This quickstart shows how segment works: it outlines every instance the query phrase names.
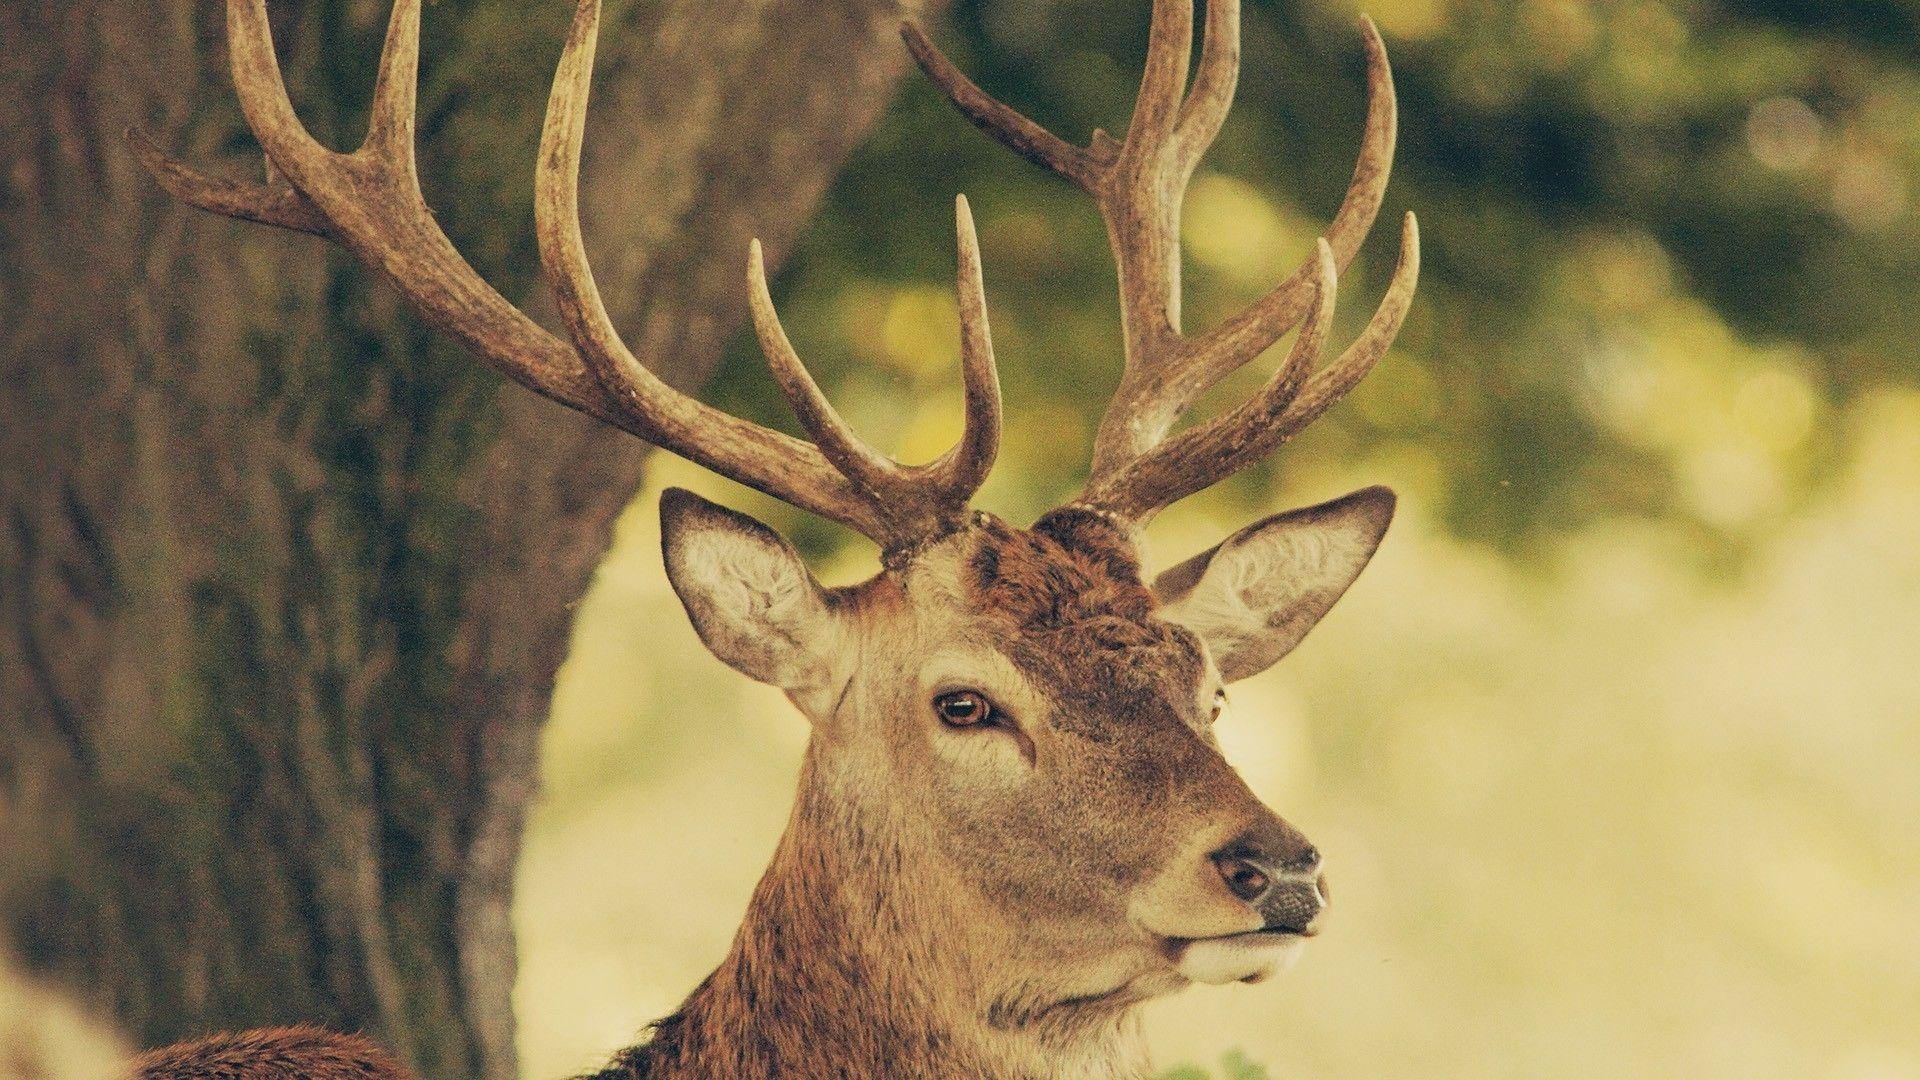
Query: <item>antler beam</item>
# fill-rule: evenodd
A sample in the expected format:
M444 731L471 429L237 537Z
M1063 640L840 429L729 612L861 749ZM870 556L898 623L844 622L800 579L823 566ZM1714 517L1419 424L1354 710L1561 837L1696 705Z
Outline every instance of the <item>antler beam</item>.
M166 190L191 205L227 216L331 238L382 274L425 320L512 380L758 490L858 530L895 552L965 523L968 500L988 472L999 438L999 401L970 216L960 203L960 304L965 338L966 434L954 451L928 466L878 468L883 459L857 442L828 408L790 350L769 360L809 432L825 440L819 447L723 413L667 386L628 350L611 324L587 263L578 215L578 171L600 13L600 0L579 1L550 97L536 178L536 221L543 266L554 289L571 342L548 333L486 283L459 254L435 220L420 191L413 143L422 0L395 0L380 64L368 134L359 149L344 155L321 146L297 119L279 68L264 0L228 0L227 29L235 88L248 122L267 155L267 178L257 183L212 177L172 160L139 132L128 132L131 148ZM759 307L764 307L764 271L755 245L750 273Z
M1390 66L1378 31L1368 19L1361 23L1367 58L1369 109L1361 150L1347 194L1324 239L1306 263L1255 304L1200 337L1186 337L1181 330L1180 216L1187 183L1223 124L1237 86L1240 58L1238 0L1208 0L1200 61L1189 86L1188 65L1193 43L1194 0L1155 0L1146 62L1126 139L1117 143L1098 130L1087 147L1072 145L982 91L942 54L917 24L905 23L902 37L924 72L968 119L1000 143L1082 188L1100 207L1117 264L1125 355L1121 381L1096 433L1090 480L1077 502L1138 525L1173 501L1213 484L1274 449L1315 419L1363 378L1396 336L1418 281L1418 233L1412 214L1404 221L1401 256L1385 298L1358 340L1330 365L1308 377L1323 342L1339 273L1350 264L1379 213L1396 139L1396 109ZM1305 319L1288 360L1252 401L1170 441L1167 434L1199 395L1272 345Z

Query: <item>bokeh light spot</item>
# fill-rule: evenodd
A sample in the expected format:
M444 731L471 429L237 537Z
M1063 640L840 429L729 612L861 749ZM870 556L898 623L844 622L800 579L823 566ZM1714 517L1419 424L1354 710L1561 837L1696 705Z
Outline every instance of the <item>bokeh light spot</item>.
M1372 0L1365 5L1366 13L1373 18L1384 34L1392 37L1408 39L1429 38L1447 27L1452 14L1453 4L1447 0Z
M1183 244L1194 260L1244 283L1272 283L1282 250L1291 237L1285 221L1269 199L1246 182L1217 174L1203 174L1195 179L1188 196L1182 231Z
M905 288L895 293L888 304L882 327L883 357L894 367L917 376L934 374L957 366L959 358L959 322L953 299L948 292L931 286Z
M1753 156L1767 167L1782 171L1792 171L1807 167L1820 152L1824 133L1824 123L1806 102L1790 96L1776 96L1760 101L1750 111L1746 127L1748 145Z

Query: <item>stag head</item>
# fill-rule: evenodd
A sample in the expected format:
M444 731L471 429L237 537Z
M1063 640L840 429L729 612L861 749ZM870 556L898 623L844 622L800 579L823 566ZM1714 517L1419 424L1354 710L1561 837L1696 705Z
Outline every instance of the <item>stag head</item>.
M760 899L799 890L840 911L839 930L941 970L972 1012L1005 1027L1067 1015L1095 1016L1191 982L1255 979L1286 965L1320 926L1327 892L1319 852L1256 798L1220 754L1214 735L1228 684L1265 670L1292 649L1359 575L1388 527L1394 497L1378 487L1261 521L1150 580L1143 571L1138 534L1157 511L1264 457L1323 413L1367 373L1397 334L1418 278L1418 231L1406 217L1398 266L1383 302L1352 346L1321 365L1340 275L1371 227L1384 191L1396 130L1391 76L1379 34L1363 22L1371 105L1358 166L1333 225L1301 268L1246 311L1195 337L1181 332L1179 222L1184 187L1227 114L1239 68L1238 2L1209 0L1199 66L1190 76L1193 0L1155 0L1147 64L1126 139L1071 145L981 92L910 23L905 41L927 74L981 130L1087 192L1103 213L1118 266L1125 355L1118 389L1098 428L1086 488L1027 529L969 508L999 445L1000 405L977 247L965 198L957 203L966 423L959 445L931 464L906 467L863 443L835 413L780 329L756 244L747 273L754 323L772 371L812 441L796 440L717 411L664 385L622 343L599 297L580 237L576 182L599 16L599 0L581 0L553 87L536 177L539 250L568 334L564 341L539 327L478 278L447 240L420 196L411 148L420 0L397 0L365 144L344 155L319 146L294 117L275 59L263 0L229 0L229 38L239 98L272 166L263 184L210 178L169 159L137 135L133 145L169 191L204 209L333 238L385 275L425 318L512 379L730 477L857 530L880 544L884 570L854 588L822 588L787 542L754 520L675 490L662 500L667 571L704 643L739 672L784 689L814 725L794 820ZM1197 396L1298 328L1284 361L1250 400L1170 435Z
M1388 347L1409 305L1417 273L1417 229L1408 216L1400 263L1387 297L1356 344L1316 371L1333 311L1336 277L1370 227L1384 189L1394 136L1393 94L1384 48L1370 23L1364 25L1372 94L1367 139L1344 207L1306 265L1251 309L1197 339L1179 332L1179 206L1188 177L1224 118L1238 73L1238 5L1213 0L1199 69L1189 88L1192 3L1157 2L1147 65L1128 138L1075 148L981 93L910 23L903 34L925 72L984 131L1089 192L1105 216L1119 268L1126 355L1121 385L1097 432L1090 480L1080 496L1024 530L964 507L960 485L925 483L942 524L887 547L887 570L855 589L822 589L792 549L762 525L679 491L663 507L668 573L705 643L738 671L786 689L817 729L807 775L866 836L903 837L897 857L953 884L941 922L983 939L967 950L974 985L1002 987L994 1007L1016 1013L1068 1000L1085 1009L1140 1000L1185 983L1257 979L1290 962L1320 925L1328 894L1318 850L1256 798L1221 755L1213 733L1231 682L1262 672L1291 650L1358 576L1386 531L1395 500L1379 487L1262 521L1150 581L1142 573L1137 532L1158 510L1266 455L1353 387ZM864 488L911 499L915 473L860 445L821 398L780 330L755 259L751 282L756 327L772 367L822 449ZM986 386L992 362L970 213L961 199L959 295L970 403L967 441L927 470L931 477L990 452L997 402ZM1233 410L1169 439L1168 432L1198 394L1305 320L1286 360L1258 394Z
M993 989L991 1006L1015 1016L1071 1000L1084 1009L1129 1004L1197 980L1215 983L1259 978L1290 963L1320 924L1327 894L1318 852L1302 835L1261 804L1221 755L1214 734L1228 683L1263 671L1295 645L1359 574L1389 523L1394 497L1375 487L1317 508L1270 517L1145 584L1132 536L1109 519L1078 507L1061 510L1022 530L985 513L867 582L840 590L819 586L791 546L758 522L677 489L662 501L668 573L704 643L739 672L783 688L814 725L797 828L885 850L883 886L920 895L914 922L944 927L954 940L930 945L962 966L965 985Z

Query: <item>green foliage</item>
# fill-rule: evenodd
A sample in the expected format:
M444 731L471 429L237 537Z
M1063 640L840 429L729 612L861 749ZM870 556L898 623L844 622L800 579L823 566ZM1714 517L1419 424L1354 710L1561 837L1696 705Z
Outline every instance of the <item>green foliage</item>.
M1223 1055L1220 1062L1219 1080L1268 1080L1269 1074L1266 1068L1249 1060L1242 1051L1234 1050ZM1160 1073L1159 1080L1212 1080L1217 1075L1201 1067L1184 1065Z

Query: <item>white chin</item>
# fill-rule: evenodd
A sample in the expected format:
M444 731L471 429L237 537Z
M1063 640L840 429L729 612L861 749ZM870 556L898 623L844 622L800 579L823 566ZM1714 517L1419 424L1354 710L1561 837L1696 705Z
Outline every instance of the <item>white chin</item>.
M1256 932L1225 937L1192 940L1182 951L1177 966L1178 973L1189 980L1212 985L1222 985L1235 982L1256 982L1291 968L1305 950L1306 939L1300 935L1268 932Z

